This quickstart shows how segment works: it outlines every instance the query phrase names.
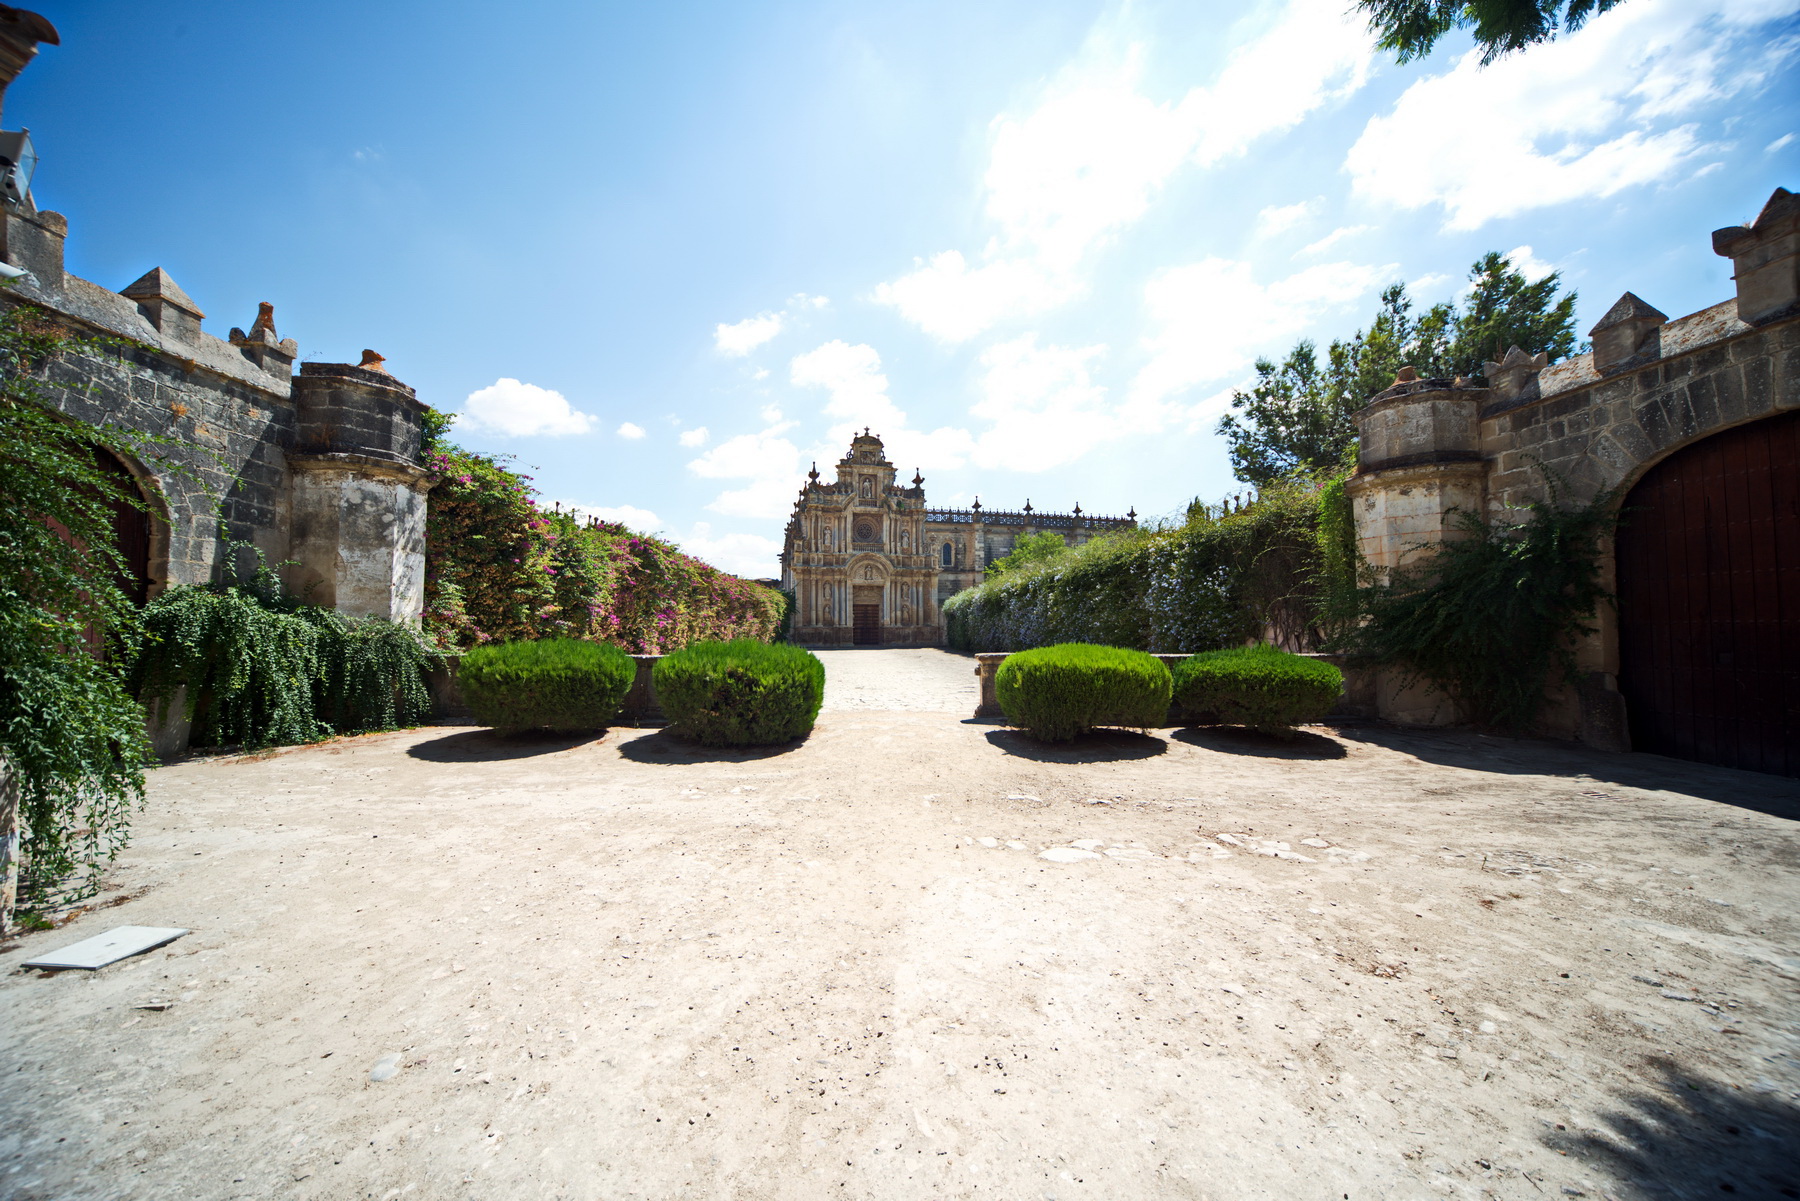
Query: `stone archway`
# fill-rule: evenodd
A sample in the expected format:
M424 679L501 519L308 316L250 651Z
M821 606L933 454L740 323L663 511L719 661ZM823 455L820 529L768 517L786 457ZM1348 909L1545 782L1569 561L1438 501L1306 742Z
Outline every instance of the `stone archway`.
M1715 764L1787 775L1800 775L1800 699L1792 683L1800 677L1800 471L1800 413L1788 413L1740 425L1689 444L1651 467L1625 497L1616 544L1620 690L1625 696L1633 749Z

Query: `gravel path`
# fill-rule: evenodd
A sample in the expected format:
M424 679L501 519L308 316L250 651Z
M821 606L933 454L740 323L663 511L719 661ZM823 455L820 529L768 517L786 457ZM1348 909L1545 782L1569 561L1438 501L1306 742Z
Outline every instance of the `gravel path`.
M932 648L900 649L827 650L815 651L826 666L826 688L822 711L874 710L953 713L965 717L973 714L980 697L974 657Z
M802 745L748 756L710 753L651 730L502 743L483 731L433 728L159 769L107 907L0 949L0 1197L12 1201L793 1198L1495 1198L1789 1197L1800 1134L1800 803L1792 780L1475 736L1347 729L1282 744L1198 730L1104 736L1058 751L950 713L870 711L839 704ZM22 960L121 924L192 926L178 943L95 973L25 973ZM862 653L836 679L888 663L915 655Z

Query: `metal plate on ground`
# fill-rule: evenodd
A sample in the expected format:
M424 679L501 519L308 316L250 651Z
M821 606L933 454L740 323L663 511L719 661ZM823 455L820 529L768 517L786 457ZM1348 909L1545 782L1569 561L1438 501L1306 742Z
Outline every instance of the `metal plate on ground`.
M29 961L21 966L48 969L96 969L165 944L188 933L189 929L134 926L121 926Z

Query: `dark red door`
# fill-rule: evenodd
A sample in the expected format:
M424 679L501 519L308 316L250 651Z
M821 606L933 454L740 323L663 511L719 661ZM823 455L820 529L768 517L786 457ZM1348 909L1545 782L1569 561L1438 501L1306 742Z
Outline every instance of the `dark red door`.
M855 604L853 608L854 626L853 641L855 645L879 645L881 640L879 604Z
M1800 776L1800 413L1790 413L1726 431L1678 452L1651 470L1626 497L1617 542L1621 669L1618 682L1627 702L1634 749L1720 765Z

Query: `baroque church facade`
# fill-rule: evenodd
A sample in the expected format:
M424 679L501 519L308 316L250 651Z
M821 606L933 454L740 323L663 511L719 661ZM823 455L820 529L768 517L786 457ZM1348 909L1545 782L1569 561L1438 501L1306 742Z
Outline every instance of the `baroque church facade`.
M916 472L909 487L900 484L880 438L864 430L836 466L836 481L823 482L815 464L799 494L786 529L781 559L781 584L796 600L791 639L810 646L938 646L945 642L941 601L981 582L989 563L1010 553L1020 536L1046 532L1060 533L1069 545L1079 545L1097 534L1136 527L1135 509L1124 518L1088 516L1077 505L1070 514L1034 512L1029 500L1021 511L984 510L978 497L969 509L931 508L926 502L922 476Z

